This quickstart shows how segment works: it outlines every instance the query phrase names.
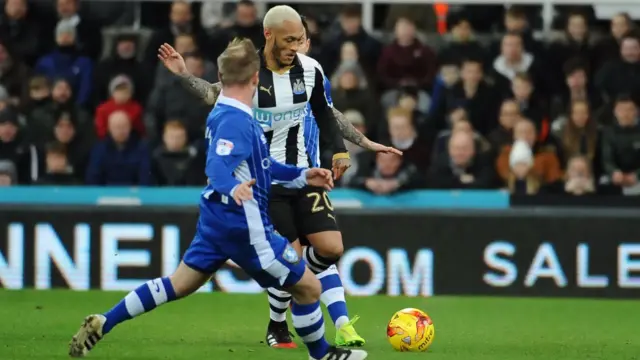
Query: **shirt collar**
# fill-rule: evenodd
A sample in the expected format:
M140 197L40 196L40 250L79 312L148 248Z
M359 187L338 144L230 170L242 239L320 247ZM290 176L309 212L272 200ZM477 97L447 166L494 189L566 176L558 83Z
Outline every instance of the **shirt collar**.
M253 111L250 107L236 99L224 96L222 93L217 99L217 103L229 106L236 108L245 112L249 115L253 117Z

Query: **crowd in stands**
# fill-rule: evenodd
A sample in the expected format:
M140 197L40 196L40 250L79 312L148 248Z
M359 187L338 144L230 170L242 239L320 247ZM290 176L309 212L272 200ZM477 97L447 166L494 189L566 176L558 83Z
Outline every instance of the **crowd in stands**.
M515 5L504 13L504 34L488 39L476 33L466 11L450 14L448 31L435 46L425 40L414 17L400 14L395 18L392 39L386 41L363 30L360 7L344 5L333 28L323 28L314 16L308 16L312 42L311 55L319 60L331 82L334 104L353 125L372 139L402 149L404 156L370 153L348 143L353 165L341 181L341 186L364 189L380 195L415 188L455 189L507 189L514 194L640 194L640 129L638 109L640 90L640 35L629 16L621 13L612 18L609 33L598 34L591 29L588 16L576 11L566 15L563 34L542 41L533 36L527 14ZM238 1L229 17L207 4L201 8L202 21L197 21L188 2L173 2L166 26L154 30L146 45L135 32L120 32L108 46L93 23L85 20L77 0L57 0L57 19L33 18L26 0L6 0L0 20L0 184L183 186L204 184L203 126L210 107L200 101L157 61L156 50L164 42L170 43L184 56L189 72L214 83L217 77L215 59L230 40L238 36L252 39L258 47L264 45L260 17L265 8L246 0Z

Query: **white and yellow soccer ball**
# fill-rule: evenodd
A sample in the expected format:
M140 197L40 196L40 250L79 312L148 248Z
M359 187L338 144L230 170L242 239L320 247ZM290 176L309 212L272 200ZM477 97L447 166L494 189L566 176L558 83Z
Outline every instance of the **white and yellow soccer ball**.
M389 322L387 328L387 339L395 350L403 352L424 352L430 347L434 339L435 333L435 327L430 317L424 312L420 310L412 308L406 308L395 313Z

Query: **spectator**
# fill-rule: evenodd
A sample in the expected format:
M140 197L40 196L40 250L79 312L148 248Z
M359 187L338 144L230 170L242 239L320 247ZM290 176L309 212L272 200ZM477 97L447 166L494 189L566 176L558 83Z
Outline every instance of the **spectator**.
M29 70L27 66L19 61L10 51L6 44L0 42L0 85L6 89L10 98L10 104L14 106L19 106L20 104L28 99L28 87L25 80L29 78Z
M326 54L324 40L320 30L319 24L317 19L311 16L305 16L305 21L307 24L308 29L307 38L310 40L311 44L310 48L307 55L315 59L321 64L327 64ZM356 56L357 58L357 48L354 46Z
M534 88L533 80L527 73L518 73L513 79L511 85L511 91L514 99L518 104L521 114L525 117L533 121L540 129L543 125L543 121L547 122L547 116L544 101L539 98ZM548 123L543 126L548 126Z
M77 184L77 180L73 173L73 170L68 161L66 149L62 144L52 143L46 147L46 173L36 182L40 185L73 185Z
M598 109L602 103L602 99L589 84L589 71L585 62L578 58L574 58L567 61L564 66L565 85L562 91L554 100L552 106L551 115L554 119L559 116L564 115L567 108L566 105L576 101L587 101L592 109Z
M428 184L432 187L450 189L478 189L489 188L493 186L495 175L488 159L477 151L472 133L468 131L462 130L460 131L454 131L451 135L448 144L448 151L444 153L436 159L429 172Z
M6 107L10 106L10 100L9 95L6 89L0 85L0 111L4 110Z
M156 30L153 34L148 43L144 59L145 66L151 68L155 68L158 63L157 53L160 46L165 43L173 43L179 35L191 35L194 43L203 46L205 43L205 37L201 30L197 28L193 20L193 15L190 3L186 1L174 1L171 6L168 26L164 28ZM195 49L187 50L189 51L195 51Z
M517 121L521 119L522 117L518 104L514 99L507 99L502 102L499 113L498 119L499 123L498 127L487 136L492 148L500 151L503 147L507 146L513 142L513 129Z
M51 80L59 78L64 78L69 82L75 95L75 100L78 105L84 106L88 105L91 98L92 84L92 61L87 57L81 55L76 46L76 31L74 27L65 22L59 22L56 28L56 35L57 49L51 53L39 59L35 68L36 73L47 76ZM72 0L60 0L63 1L74 1Z
M630 97L626 96L621 96L616 100L614 111L616 120L614 124L603 131L602 152L603 169L605 174L613 185L621 187L624 195L636 195L640 193L638 187L638 176L640 173L640 148L638 145L640 142L640 127L638 123L638 110L636 105Z
M429 166L430 152L430 147L426 140L420 139L415 125L413 121L411 112L405 110L401 108L393 108L388 111L387 117L389 138L392 145L403 152L403 160L414 165L420 171L426 170Z
M533 30L530 25L526 10L519 6L512 6L505 12L504 19L504 26L507 33L516 34L520 36L522 40L523 49L528 53L532 55L540 61L545 57L545 47L533 37Z
M487 56L482 46L475 38L474 32L471 24L467 18L463 16L455 16L455 15L450 18L449 25L451 30L444 46L441 50L438 55L439 58L446 58L461 63L466 59L478 59L484 62Z
M508 33L502 37L501 46L501 54L493 61L493 69L492 76L498 89L504 94L508 94L510 87L512 81L518 73L528 73L531 78L536 80L535 87L544 93L546 89L542 84L544 76L539 68L538 61L533 54L524 51L522 37L515 33Z
M74 33L78 35L75 42L78 51L83 55L95 61L99 60L102 52L102 33L100 27L95 25L95 21L90 21L85 17L80 15L79 8L80 0L57 0L57 10L59 18L58 25L63 24L64 27L70 27L74 29Z
M561 141L563 148L563 154L568 158L579 156L583 156L593 162L600 149L599 148L598 130L596 122L591 118L589 104L585 101L575 101L570 106L569 116L561 126L561 130L557 132L557 136Z
M597 69L606 63L612 60L616 60L620 58L620 45L625 34L634 28L633 21L628 13L619 13L611 18L610 27L610 35L601 40L596 46L594 52L595 58L593 61L594 69Z
M510 193L514 195L536 195L541 189L542 184L534 169L534 157L531 148L527 142L522 140L516 140L509 153L508 161L509 171L506 183Z
M0 160L0 187L10 186L18 184L17 179L17 172L14 163L10 161L6 160Z
M98 106L95 116L95 126L96 134L99 139L103 139L107 136L108 128L108 120L111 114L118 111L124 111L128 116L131 122L132 127L138 137L143 137L145 134L145 126L142 118L143 110L141 105L133 99L134 88L131 79L124 75L119 75L110 82L109 87L111 98L107 101Z
M438 122L437 118L439 109L438 105L447 102L441 99L446 96L448 90L453 88L453 86L460 80L460 74L459 63L451 58L444 58L440 57L440 68L434 84L431 101L434 105L430 107L428 115L434 125Z
M211 109L211 107L203 102L200 98L196 97L180 83L182 80L174 76L171 81L160 87L155 87L149 99L146 110L147 112L147 123L146 130L154 135L161 133L166 121L172 119L181 119L184 123L187 129L190 142L201 138L204 133L205 122L203 121L206 117ZM196 53L185 54L185 62L188 71L196 77L203 78L211 82L215 82L216 77L216 73L206 71L204 60L202 56Z
M26 141L24 135L19 126L18 115L13 108L8 107L0 112L0 160L6 160L12 162L16 168L17 176L17 183L23 185L27 185L37 181L43 165L42 160L36 147Z
M449 90L440 99L440 103L435 105L437 109L434 115L434 120L438 124L437 128L441 129L446 127L446 115L452 110L460 106L465 108L472 125L476 129L481 133L485 134L496 127L496 120L498 109L497 94L493 87L483 80L484 75L482 63L480 59L466 59L462 62L461 71L461 79Z
M415 24L406 18L399 18L396 23L395 28L395 37L394 42L384 48L378 66L378 76L386 89L395 89L401 86L414 86L426 90L432 87L437 68L436 65L436 56L433 50L419 41L416 37L416 31Z
M144 104L150 90L149 85L150 80L147 69L137 59L136 55L138 51L137 49L139 45L137 36L128 34L121 34L114 41L114 47L107 57L96 65L94 81L94 85L95 103L98 104L108 100L110 96L109 87L110 82L116 77L120 75L125 75L133 82L133 86L136 90L134 96L137 101Z
M117 111L110 115L108 123L109 136L95 145L91 154L86 176L86 184L93 185L124 186L138 185L142 186L151 184L150 155L146 144L131 131L131 121L125 111Z
M376 156L376 165L373 172L364 168L357 174L353 178L349 184L349 187L360 188L370 191L375 194L380 195L387 195L406 190L414 189L421 186L423 181L416 167L399 156L392 153L378 153Z
M92 121L89 114L73 103L73 95L71 87L67 81L63 79L55 81L51 91L50 89L51 96L41 98L41 102L33 103L29 106L27 114L27 129L29 136L37 145L42 146L52 140L51 136L54 127L57 121L57 115L64 112L69 113L71 117L75 119L78 131L83 136L94 133ZM49 92L47 79L39 76L33 78L29 85L34 85L35 91L44 93Z
M345 172L340 180L340 184L349 184L354 176L362 169L370 170L373 166L375 162L375 156L372 152L366 151L359 146L345 140L345 145L351 157L351 167ZM359 131L365 135L367 131L365 120L362 114L356 110L346 110L344 113L344 117Z
M533 164L532 173L544 185L552 184L558 181L562 176L562 172L560 162L554 147L536 141L536 129L534 124L531 120L523 119L517 122L514 127L514 144L520 141L524 141L528 147L533 153ZM513 146L505 146L502 150L496 162L496 168L499 176L505 183L509 181L510 167L510 156Z
M574 156L569 159L567 167L567 172L564 187L564 193L570 195L577 196L581 196L595 193L596 191L593 172L591 170L591 162L586 157L580 156Z
M94 138L91 136L82 136L78 128L78 122L71 112L59 112L56 117L57 119L53 131L53 142L59 144L66 151L67 162L70 167L73 174L78 182L82 183L85 177L90 151L90 145Z
M362 20L359 6L344 6L339 18L340 26L340 32L335 36L328 40L326 48L329 58L327 64L323 66L328 74L332 74L337 67L339 60L339 56L342 46L346 42L353 42L356 46L360 55L360 62L363 66L366 73L375 73L375 69L379 59L382 45L362 28Z
M205 158L196 147L187 145L187 133L183 124L178 121L170 121L165 124L163 136L163 143L155 149L152 155L152 172L157 184L163 186L182 186L187 185L198 186L206 183L206 177L204 174L204 168Z
M7 44L12 48L15 56L23 60L26 64L30 65L34 64L41 49L41 42L39 38L40 32L40 28L38 22L34 19L28 17L29 11L27 0L6 0L4 4L4 13L0 15L0 41Z
M475 144L474 148L478 154L488 154L489 150L491 150L491 145L480 133L476 132L471 123L468 119L466 113L463 108L458 108L453 110L449 116L450 130L443 130L439 132L433 146L432 155L432 161L434 161L443 156L441 155L447 153L450 140L453 133L460 132L465 132L471 134Z
M232 2L203 2L200 12L200 21L203 27L210 35L214 35L216 31L227 28L233 25L234 14L237 10L237 4L241 0L236 0ZM267 3L258 2L260 3L254 4L258 13L258 17L263 17L267 9Z
M428 95L427 94L412 87L402 89L397 100L397 106L412 113L414 123L417 127L421 128L425 126L427 122L426 113L430 107ZM424 107L426 103L428 106Z
M234 23L230 26L222 29L213 35L214 42L213 46L218 48L213 55L216 58L234 38L245 38L250 39L257 48L264 47L265 41L262 29L262 25L258 16L258 11L253 1L249 0L241 0L237 2Z
M588 65L587 69L592 69L591 62L593 58L593 50L590 43L588 21L585 15L581 13L573 13L568 15L565 31L563 38L551 44L549 48L549 57L551 68L554 72L554 79L562 79L563 75L561 71L568 60L578 58ZM559 81L555 81L553 85L553 93L560 93L563 88L563 84Z
M640 92L640 34L633 32L623 36L620 43L620 58L611 60L600 69L596 75L595 83L597 88L605 97L607 101L611 101L621 94L631 94L636 98Z
M336 71L332 79L333 90L332 95L334 106L339 109L351 109L356 110L364 116L367 128L370 132L378 129L379 117L380 111L374 96L368 88L364 73L359 64L355 63L345 62Z

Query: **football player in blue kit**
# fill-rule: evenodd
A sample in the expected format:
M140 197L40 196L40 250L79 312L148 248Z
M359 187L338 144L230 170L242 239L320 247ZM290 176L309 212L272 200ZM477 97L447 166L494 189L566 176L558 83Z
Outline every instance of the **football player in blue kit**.
M292 317L294 328L307 347L310 360L360 360L368 358L366 351L342 349L328 345L324 335L324 321L319 303L321 288L320 282L285 238L275 232L268 216L269 191L273 179L290 188L298 188L309 185L331 190L333 183L331 170L316 168L301 168L276 162L269 154L267 143L263 130L253 118L252 101L259 79L260 58L250 40L233 41L218 59L219 76L224 89L207 120L206 136L208 145L205 171L210 182L202 193L196 234L177 269L171 276L150 280L133 291L106 313L87 316L70 343L69 355L82 358L107 334L118 324L154 309L162 304L188 296L199 289L227 260L231 260L242 268L263 287L274 287L286 290L293 295Z

